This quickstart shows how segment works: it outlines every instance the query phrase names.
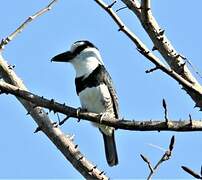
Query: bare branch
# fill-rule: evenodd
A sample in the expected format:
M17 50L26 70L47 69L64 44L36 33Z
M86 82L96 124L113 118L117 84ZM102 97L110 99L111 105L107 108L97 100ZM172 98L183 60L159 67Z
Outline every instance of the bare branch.
M152 166L151 163L148 159L148 158L141 154L140 153L141 158L146 162L150 170L150 172L152 172L153 174L154 170Z
M192 83L196 81L185 78L171 69L167 68L161 61L160 59L156 57L136 35L129 30L126 26L111 8L107 8L109 7L101 0L95 0L95 2L107 12L112 18L119 27L119 30L126 34L128 38L130 38L137 47L137 50L144 56L153 63L155 64L155 66L162 70L165 73L170 76L180 84L182 85L184 90L189 94L196 103L196 106L201 108L202 110L202 87L197 83ZM139 5L137 0L122 0L131 10L135 12L139 19L141 19L141 14L140 5ZM164 33L164 31L160 30L159 34L161 37ZM154 47L158 48L158 45Z
M174 145L175 139L173 135L172 138L171 138L168 150L166 151L158 162L153 169L153 171L151 171L147 179L148 180L150 180L157 170L160 165L165 161L169 160L171 156Z
M202 175L201 177L198 173L195 172L191 169L185 166L181 166L182 169L192 176L197 179L202 179Z
M202 165L201 167L200 174L202 178Z
M192 126L192 118L190 114L189 114L190 126Z
M57 2L57 0L52 0L46 7L40 10L36 13L31 16L28 17L18 28L7 37L4 40L3 38L0 44L0 51L4 49L5 45L6 45L15 38L18 34L22 32L22 31L27 25L40 16L44 14L52 8L53 4Z
M173 135L172 138L171 138L168 150L166 151L165 152L158 162L155 166L154 169L151 164L151 162L147 159L149 158L147 158L141 154L140 156L142 157L142 158L147 164L150 170L150 173L147 179L148 180L150 180L152 177L156 172L159 166L165 161L170 159L171 155L174 145L175 139Z
M107 8L112 8L117 1L115 0L109 5L108 6Z
M158 49L161 54L171 67L173 69L177 72L178 72L179 68L180 65L184 63L184 61L182 57L177 55L179 54L174 48L168 39L165 35L164 30L163 31L160 27L152 14L150 6L150 2L147 2L147 0L142 0L141 3L142 8L140 9L142 10L141 13L137 13L137 7L140 6L139 2L137 1L133 2L133 0L122 0L123 3L136 14L142 24L143 27L147 33L157 49ZM183 77L191 82L197 82L194 77L189 73L191 72L187 72L183 75L181 74ZM144 16L146 9L147 5L149 6L150 12L151 13L147 13L148 18L146 18L147 21L144 20L146 19L141 17Z
M147 33L154 44L154 49L152 50L158 50L170 67L172 69L183 78L190 82L193 86L190 90L188 87L188 89L182 84L184 86L184 90L188 93L195 102L200 109L202 109L202 96L198 93L196 94L192 89L198 89L198 91L202 92L202 88L198 81L195 78L191 73L185 63L186 58L182 56L177 52L168 39L165 34L165 31L160 28L157 22L153 16L151 10L149 3L147 0L142 0L141 3L142 7L140 11L140 4L138 0L122 0L123 3L133 12L134 12L140 21L143 27ZM146 8L150 7L149 14Z
M5 93L9 93L16 96L20 98L22 98L33 103L35 107L39 106L40 107L44 107L54 111L55 112L59 112L64 114L67 115L67 118L72 117L98 123L114 127L118 129L130 130L139 131L202 131L202 121L200 121L192 120L192 126L190 126L190 120L184 121L175 121L169 120L169 122L161 121L156 120L156 121L147 120L139 121L132 120L114 119L100 118L100 115L95 113L83 111L82 110L78 111L78 109L59 103L53 100L49 100L43 97L38 96L25 90L22 90L17 87L4 82L0 82L0 90ZM61 121L60 124L64 124L64 121Z
M116 12L118 12L124 9L127 9L127 6L123 6L125 7L122 7L116 10Z
M172 136L171 141L170 139L169 150L171 152L173 150L175 141L175 136Z

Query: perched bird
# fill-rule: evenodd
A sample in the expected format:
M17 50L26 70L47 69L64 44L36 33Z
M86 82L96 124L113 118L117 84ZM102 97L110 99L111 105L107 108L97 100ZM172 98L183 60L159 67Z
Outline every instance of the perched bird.
M116 93L113 87L111 78L104 65L101 56L97 47L89 41L85 40L80 40L82 41L77 41L72 45L70 50L60 54L52 58L52 61L59 62L68 62L72 64L76 72L76 76L75 81L77 95L79 96L82 108L88 111L101 114L102 116L110 118L118 118L118 102ZM113 166L118 164L118 159L115 141L114 132L114 128L107 126L94 123L99 129L103 136L105 149L106 158L109 166Z

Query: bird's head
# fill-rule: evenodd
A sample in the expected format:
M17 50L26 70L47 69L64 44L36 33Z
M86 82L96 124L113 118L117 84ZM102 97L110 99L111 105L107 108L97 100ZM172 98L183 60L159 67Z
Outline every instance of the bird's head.
M51 59L51 61L56 62L67 62L71 63L74 67L78 76L85 75L91 73L99 64L103 64L98 48L92 43L86 40L81 40L73 43L69 51L67 51L57 55Z

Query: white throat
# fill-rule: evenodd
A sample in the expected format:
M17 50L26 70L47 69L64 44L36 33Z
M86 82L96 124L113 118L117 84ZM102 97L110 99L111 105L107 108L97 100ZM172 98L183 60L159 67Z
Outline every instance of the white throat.
M99 53L98 51L93 49L94 48L90 48L85 50L75 57L71 62L73 65L75 69L76 73L76 77L87 76L93 72L98 66L99 64L103 64Z

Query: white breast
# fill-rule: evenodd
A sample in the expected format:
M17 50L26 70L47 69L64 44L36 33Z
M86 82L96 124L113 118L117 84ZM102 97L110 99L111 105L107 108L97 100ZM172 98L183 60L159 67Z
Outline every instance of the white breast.
M111 97L108 89L106 85L102 84L96 87L88 88L87 88L80 92L79 95L82 108L86 109L91 112L94 112L99 114L102 113L106 114L111 117L114 117L113 105ZM108 127L106 126L95 124L97 126L106 134L111 134L113 129L113 128Z
M89 111L97 113L101 113L105 112L108 106L111 101L111 99L110 94L106 85L102 84L98 86L97 87L87 88L80 92L79 94L80 100L82 107L83 108L87 109Z

